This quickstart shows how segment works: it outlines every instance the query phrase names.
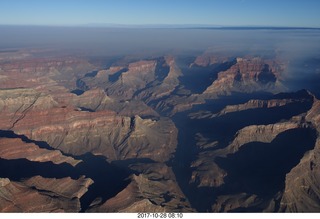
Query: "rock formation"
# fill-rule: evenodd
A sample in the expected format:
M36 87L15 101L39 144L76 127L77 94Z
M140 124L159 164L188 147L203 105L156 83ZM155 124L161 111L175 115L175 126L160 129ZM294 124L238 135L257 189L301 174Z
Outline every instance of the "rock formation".
M319 107L319 102L311 93L304 91L299 91L298 93L275 95L276 99L250 101L243 104L230 106L226 107L218 113L206 112L207 115L194 113L188 115L194 120L214 120L224 116L227 123L226 115L230 113L239 114L249 109L253 115L254 109L265 108L271 110L277 110L286 105L290 108L293 103L298 101L303 110L301 114L297 114L293 116L288 120L264 125L259 124L255 125L246 126L237 131L230 142L225 146L214 138L206 137L208 134L197 133L194 138L199 146L198 153L191 164L192 170L189 183L199 189L208 189L208 194L211 194L212 211L222 212L233 211L262 211L273 212L277 211L298 212L319 212L318 178L317 163L318 142L311 140L316 135L310 134L314 131L307 131L319 127L317 122ZM272 192L273 196L266 198L260 193L260 188L254 189L255 184L251 184L256 176L251 174L241 167L231 167L240 161L239 165L248 162L255 162L260 155L263 160L263 154L259 150L266 150L268 144L271 151L273 147L278 148L278 153L283 153L278 145L285 145L284 141L292 141L284 136L300 132L307 136L303 137L296 136L297 141L301 141L300 145L294 142L289 143L293 146L291 153L297 153L297 157L302 156L295 160L288 159L287 163L277 160L276 155L273 162L277 162L285 168L289 168L290 162L292 162L291 166L287 173L279 172L279 184L274 184L278 189ZM304 156L300 151L306 150ZM246 175L253 178L247 180ZM265 165L258 162L256 165ZM250 159L251 153L255 155ZM303 139L309 139L305 143ZM215 188L213 191L208 188ZM234 180L239 180L236 184ZM271 188L271 181L269 185ZM308 149L312 148L309 152Z
M204 94L210 96L210 94L221 95L231 94L231 92L241 92L248 93L260 91L279 92L284 89L281 83L281 75L284 70L284 66L272 60L264 60L260 58L253 58L249 59L237 58L237 62L229 69L218 74L218 78L205 90Z
M24 142L19 138L0 138L0 158L9 159L17 159L24 158L31 161L40 162L46 162L50 161L56 164L67 163L72 164L70 165L76 166L81 160L75 160L74 158L63 155L59 150L50 150L42 148L38 148L40 147L34 143L28 143Z
M320 101L312 94L306 90L290 93L272 94L286 90L284 73L288 63L273 56L258 58L249 55L237 58L231 53L227 55L206 52L198 57L180 57L171 55L159 57L118 57L106 64L103 60L98 61L93 58L64 56L60 55L41 58L39 54L25 50L0 54L0 212L192 212L196 211L233 212L247 211L284 212L320 212L320 177L319 173L320 149Z
M320 198L319 188L320 178L319 166L320 158L320 141L319 137L318 137L314 148L306 153L300 161L298 165L293 168L286 176L285 189L280 204L280 211L291 212L319 212L320 210L319 202ZM319 119L320 105L320 101L314 97L314 102L312 108L308 111L306 116L306 120L311 122L317 130L319 136L320 126Z
M25 135L31 139L39 141L44 141L53 147L68 153L79 155L89 152L103 154L111 160L143 157L147 157L159 161L165 161L170 158L175 149L176 141L176 129L173 123L165 119L156 120L146 119L142 119L138 116L129 117L119 116L114 111L104 110L93 112L84 111L80 108L65 107L64 103L58 97L57 102L53 96L38 92L32 89L12 89L0 91L0 106L2 109L1 118L3 122L0 127L3 130L12 130L19 134ZM100 99L102 104L109 100L105 97ZM88 102L88 105L82 104L87 107L91 107L96 104ZM82 100L86 101L86 95Z
M165 164L160 164L155 164L133 165L132 169L142 172L138 175L132 175L132 182L122 191L113 198L110 199L106 202L100 205L92 207L89 211L94 212L168 212L177 211L192 212L192 210L184 195L179 188L171 169L164 165Z
M23 182L15 182L5 178L0 178L0 211L3 212L78 212L81 208L79 200L93 181L83 177L73 181L71 178L55 179L49 179L38 176L35 176Z

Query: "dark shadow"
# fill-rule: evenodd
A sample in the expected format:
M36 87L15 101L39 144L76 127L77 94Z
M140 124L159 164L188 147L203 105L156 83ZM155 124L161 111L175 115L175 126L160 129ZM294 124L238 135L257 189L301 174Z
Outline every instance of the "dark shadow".
M88 192L83 195L80 200L82 212L86 211L86 210L95 199L100 198L102 203L110 198L114 196L124 189L130 182L128 178L131 173L130 169L124 169L126 168L116 166L107 162L105 156L96 156L89 153L81 156L75 157L84 161L76 166L76 170L82 174L94 180L94 184L90 185Z
M271 198L278 192L283 190L285 185L285 176L294 167L299 163L306 151L313 149L317 138L315 130L298 128L286 131L278 135L271 143L252 142L242 146L239 151L224 158L217 158L216 161L218 165L226 171L228 175L225 179L225 184L220 189L219 195L235 194L243 192L250 194L255 194L262 198Z
M82 111L91 112L96 112L94 110L84 107L80 107L78 108Z
M124 165L118 166L108 163L104 156L96 156L90 153L80 156L66 155L83 161L74 167L72 165L65 163L59 164L55 164L51 162L33 162L26 159L16 159L12 160L0 159L0 177L9 178L10 180L19 181L23 179L38 175L48 178L59 178L70 177L73 179L78 179L82 174L91 179L95 182L89 188L88 192L80 199L81 205L81 211L85 211L94 199L99 198L104 201L114 196L125 188L129 184L130 180L128 179L129 175L133 173L131 170ZM31 140L23 135L17 135L12 131L0 130L0 138L18 138L27 143L33 143L42 148L49 150L56 150L45 142Z
M46 178L58 178L58 179L66 177L70 177L73 179L78 179L80 176L70 164L65 163L59 164L55 164L51 162L36 162L30 161L26 159L15 159L9 160L0 158L0 177L4 178L8 178L14 181L20 181L25 178L28 178L39 175Z
M164 58L158 58L157 61L157 63L155 71L155 80L151 81L145 85L145 87L134 92L133 96L139 96L139 94L151 88L153 88L160 85L168 74L170 70L170 68L167 64ZM146 101L152 94L151 92L150 94L143 98L140 98L141 100ZM155 100L158 102L161 100ZM147 104L150 106L150 103Z
M307 111L311 108L312 104L312 100L308 102L301 102L291 103L284 106L271 108L265 108L251 109L238 112L231 113L210 119L203 119L191 120L189 125L205 136L213 140L216 140L220 142L220 147L223 147L227 145L236 133L239 130L247 126L252 125L264 125L273 124L279 122L283 120L288 120L294 116L298 115Z
M113 83L114 82L118 81L119 78L122 74L123 73L128 71L128 68L124 68L119 71L111 75L109 75L108 80Z
M89 90L89 88L86 84L82 79L77 79L76 83L77 89L77 90L81 90L85 91Z
M244 103L253 98L258 97L270 98L270 94L260 94L241 95L237 94L225 97L215 100L207 100L205 104L195 106L190 110L178 113L172 118L178 130L178 144L174 158L167 163L172 168L178 183L181 189L188 199L192 207L201 212L211 211L212 196L214 198L214 190L211 188L197 188L196 185L190 185L189 183L192 173L191 162L195 160L198 153L199 153L199 149L196 145L195 134L199 132L205 132L207 137L215 139L218 136L226 133L222 132L216 135L215 130L219 130L219 124L209 119L190 119L189 114L201 110L206 110L218 112L227 105ZM220 123L225 122L221 120Z
M284 93L280 93L273 96L272 99L294 99L298 100L300 99L304 99L312 101L313 100L313 96L305 89L301 89L303 90L300 90L296 92Z
M49 150L56 150L50 146L47 142L43 141L38 141L32 140L27 137L24 135L19 135L10 130L0 130L0 138L17 138L22 140L23 142L28 143L32 143L36 145L40 148L46 149ZM61 153L63 154L62 150Z
M217 113L229 105L243 104L253 99L266 100L273 99L273 95L271 93L265 92L257 92L249 94L246 94L235 92L231 94L233 95L227 96L222 96L217 99L207 99L204 104L194 105L191 111L191 112L202 111L200 110L209 111L213 113Z
M182 67L183 76L179 77L181 84L182 85L193 93L195 94L195 93L199 94L204 92L217 78L218 77L218 73L222 71L226 71L228 69L237 62L235 61L237 60L231 60L233 61L223 63L210 65L206 67L198 66L199 65L194 65L191 67L185 67L187 66Z
M123 160L112 161L111 164L113 164L117 166L126 167L130 166L131 165L140 163L149 164L156 163L155 161L149 158L133 158L129 159Z
M155 71L155 75L157 80L162 82L168 75L170 70L170 68L163 57L157 59L157 63Z
M91 77L92 78L96 76L98 72L99 71L93 71L88 73L87 73L83 76L86 77Z
M262 70L258 76L258 81L263 84L271 83L275 83L277 79L276 77L269 68L269 65L267 64L265 64Z
M82 95L85 91L80 89L74 89L76 90L72 90L70 93L76 94L78 96Z
M276 123L284 120L289 119L293 116L303 113L310 109L313 103L312 98L307 91L301 91L290 94L281 94L274 96L267 93L258 93L242 95L236 94L229 97L223 97L216 100L207 100L205 104L194 106L191 110L179 113L172 118L178 130L178 144L174 158L167 164L171 166L176 176L177 181L180 187L194 208L201 212L211 211L211 209L216 192L215 188L203 187L199 188L195 185L189 184L192 172L191 162L197 159L196 155L201 151L196 145L195 134L200 133L211 141L219 141L219 145L210 150L215 150L227 146L234 137L235 133L240 129L249 125L264 125ZM244 103L251 99L281 99L288 98L299 99L302 97L308 101L293 103L280 107L270 108L254 109L231 113L210 119L190 119L189 114L201 110L210 111L216 114L227 105L231 105Z

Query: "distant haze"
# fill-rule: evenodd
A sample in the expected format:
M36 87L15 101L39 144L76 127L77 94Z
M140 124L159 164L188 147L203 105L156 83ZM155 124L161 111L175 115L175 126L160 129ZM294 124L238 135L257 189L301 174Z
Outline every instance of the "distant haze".
M25 48L48 48L72 52L80 52L90 55L117 55L144 54L150 55L155 54L161 55L170 53L203 52L209 48L212 52L227 53L229 52L254 53L258 55L263 55L268 51L276 51L280 54L291 57L312 56L320 51L320 30L316 29L283 29L278 30L268 29L192 29L182 28L178 29L152 28L130 29L124 28L82 27L50 27L28 26L0 26L0 49Z

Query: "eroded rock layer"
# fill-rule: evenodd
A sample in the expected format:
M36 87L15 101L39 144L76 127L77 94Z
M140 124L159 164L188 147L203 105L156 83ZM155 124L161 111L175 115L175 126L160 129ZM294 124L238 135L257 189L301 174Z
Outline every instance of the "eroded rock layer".
M7 178L0 178L0 211L3 212L78 212L81 208L79 198L86 192L88 187L94 182L90 179L87 179L83 177L73 181L71 178L56 179L44 178L39 176L35 176L23 182L17 182L11 181Z
M161 57L119 57L108 64L90 58L65 56L41 58L32 52L25 50L0 54L0 212L194 212L239 212L243 211L288 212L320 212L319 163L320 101L312 94L306 90L290 93L273 94L287 90L285 85L287 62L271 56L267 58L248 55L244 56L205 53L197 57L178 57L170 55Z

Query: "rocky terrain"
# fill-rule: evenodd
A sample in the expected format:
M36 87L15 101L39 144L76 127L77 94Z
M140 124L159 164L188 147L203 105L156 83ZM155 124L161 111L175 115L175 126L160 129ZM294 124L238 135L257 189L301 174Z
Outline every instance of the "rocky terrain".
M281 75L284 70L284 66L280 63L273 60L263 60L260 58L254 57L256 58L245 59L247 58L237 58L236 63L227 70L223 71L218 74L218 78L205 90L204 94L208 95L212 94L221 95L229 94L232 92L245 92L261 91L278 92L284 89L281 83Z
M7 178L1 178L0 181L1 190L0 201L0 206L1 212L76 212L80 210L80 203L79 199L87 192L88 188L93 182L91 179L87 179L83 177L73 181L70 177L59 179L51 178L47 179L40 176L34 176L23 182L18 182L12 181Z
M317 96L307 90L291 91L286 87L288 62L276 57L242 56L215 54L205 54L189 57L172 55L140 58L119 57L105 62L86 57L57 55L43 58L34 51L22 50L0 56L0 212L7 212L244 212L320 212L319 161L320 102Z

